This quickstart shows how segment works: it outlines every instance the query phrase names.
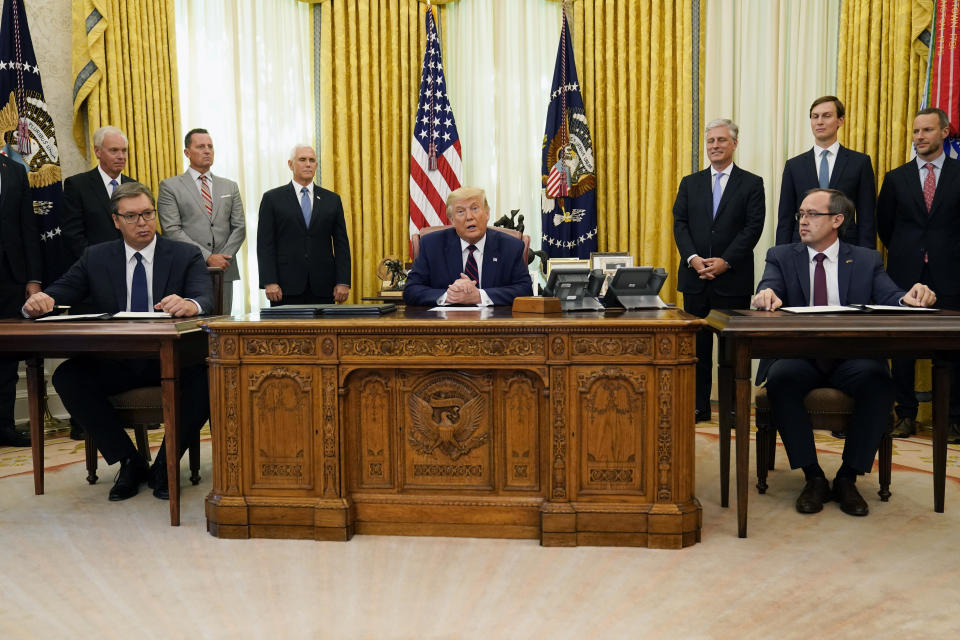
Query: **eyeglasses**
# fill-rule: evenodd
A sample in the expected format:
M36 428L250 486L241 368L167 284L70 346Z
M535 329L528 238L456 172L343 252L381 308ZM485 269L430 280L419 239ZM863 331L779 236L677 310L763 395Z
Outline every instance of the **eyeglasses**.
M842 215L838 212L823 212L801 211L797 211L794 216L795 220L798 222L806 218L811 220L816 217L823 216Z
M156 215L156 210L150 209L137 213L120 213L118 212L114 214L123 220L127 224L136 224L138 219L141 218L147 222L153 221Z

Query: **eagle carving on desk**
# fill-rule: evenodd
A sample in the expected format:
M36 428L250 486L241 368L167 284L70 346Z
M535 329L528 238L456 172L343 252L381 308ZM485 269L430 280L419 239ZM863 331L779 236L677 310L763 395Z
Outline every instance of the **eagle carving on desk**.
M407 441L420 454L431 455L437 448L452 460L456 460L488 441L489 433L477 433L482 421L484 410L484 399L480 396L476 396L461 405L459 398L439 398L429 402L416 395L410 395L408 402L412 424Z

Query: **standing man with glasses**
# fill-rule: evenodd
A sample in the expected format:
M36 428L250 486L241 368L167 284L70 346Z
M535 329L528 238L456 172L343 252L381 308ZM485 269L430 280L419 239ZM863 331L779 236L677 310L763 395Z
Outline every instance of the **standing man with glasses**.
M344 302L349 294L351 279L351 255L342 203L338 195L313 183L318 166L315 150L307 144L299 144L292 149L288 165L293 175L292 182L265 192L260 203L257 242L260 286L272 305Z
M673 209L675 240L682 260L678 274L678 290L684 294L684 310L698 317L705 318L712 309L743 309L748 308L754 281L753 251L762 233L765 215L764 188L762 178L740 168L733 163L733 155L738 143L738 126L728 119L719 119L707 124L704 134L707 155L711 164L708 168L685 177L681 180ZM700 331L696 340L697 361L696 370L696 422L708 421L712 418L710 401L713 365L713 334L708 331Z
M164 311L175 317L195 316L213 308L212 284L198 247L157 236L155 204L150 190L137 182L119 186L111 198L114 223L123 239L90 246L78 261L59 279L42 292L32 295L23 306L23 315L37 317L50 312L55 305L69 305L89 295L96 310L102 313ZM140 484L148 481L158 499L168 498L165 451L162 445L151 470L136 450L109 400L110 396L135 388L160 385L160 365L158 359L122 360L89 356L68 359L55 370L52 381L67 410L92 437L108 465L121 462L116 481L109 494L110 501L124 500L137 494ZM209 395L205 363L181 370L182 418L178 434L181 455L209 417Z
M172 239L196 245L201 251L208 266L224 269L223 308L225 313L231 313L234 282L241 278L235 257L245 239L245 223L243 206L237 182L211 174L210 169L214 161L214 149L211 137L206 129L194 128L187 133L184 140L184 154L189 162L189 168L182 174L160 182L157 199L157 209L164 235Z
M524 243L517 238L487 227L490 209L483 190L475 187L462 187L450 193L446 202L446 214L453 224L452 228L435 231L421 237L420 251L406 280L403 297L406 304L424 306L447 305L476 305L481 306L510 305L516 297L532 295L532 281L523 256Z
M850 515L863 516L868 515L868 506L855 487L856 477L871 471L893 401L893 384L886 362L878 359L785 359L761 360L757 378L758 385L765 381L771 408L773 424L777 425L792 469L802 468L806 484L795 503L799 513L817 513L831 499L837 501L842 511ZM773 247L767 251L765 271L751 304L758 309L772 311L784 306L816 306L878 303L888 305L931 306L936 300L933 290L918 282L906 293L884 272L882 257L878 251L840 241L846 221L854 215L854 204L839 190L816 188L806 194L795 217L801 242ZM844 446L841 465L836 475L832 490L818 462L811 421L804 406L804 398L812 389L823 386L836 388L853 397L854 409Z
M918 111L913 124L913 141L916 152L914 159L888 172L884 178L878 199L877 214L879 235L887 250L887 269L892 279L900 286L917 281L930 285L937 292L940 308L960 310L960 279L957 275L956 266L960 250L960 162L946 155L943 142L949 133L949 122L945 113L936 107ZM892 364L893 377L896 387L896 422L893 437L907 437L915 433L918 404L914 388L915 359L893 359ZM954 361L949 407L948 443L960 444L960 364Z
M80 257L87 246L121 238L121 234L114 225L110 208L110 197L120 185L135 181L123 173L127 162L128 144L126 136L117 127L105 126L95 131L93 137L94 152L99 162L94 169L68 177L64 182L63 191L64 208L61 227L65 242L71 253L74 261Z
M855 204L855 219L849 219L843 238L845 242L873 249L876 245L875 215L876 193L875 181L870 156L841 146L838 141L838 132L845 120L845 107L836 96L823 96L813 101L809 111L810 126L815 139L813 148L788 160L784 166L778 211L778 222L776 232L776 245L800 241L794 215L805 193L814 188L832 188L841 191Z

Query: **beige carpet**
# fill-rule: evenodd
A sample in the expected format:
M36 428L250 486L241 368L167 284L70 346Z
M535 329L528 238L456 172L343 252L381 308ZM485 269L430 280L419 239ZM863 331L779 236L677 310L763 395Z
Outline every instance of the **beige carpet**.
M202 501L210 487L209 442L203 443L203 481L197 488L186 482L183 493L183 527L169 528L167 507L147 491L121 504L106 501L114 470L103 470L99 485L87 486L82 463L62 463L47 473L47 495L34 497L29 473L0 479L0 638L351 638L938 638L956 637L960 631L960 552L960 483L948 479L945 515L932 511L932 476L900 466L894 470L891 502L879 503L875 474L858 483L872 510L869 518L850 518L831 503L820 515L801 516L792 509L802 476L787 470L781 448L767 495L750 493L749 539L736 538L736 510L720 508L715 430L697 430L697 491L704 508L703 543L682 551L611 548L547 549L532 541L357 536L349 543L273 540L226 541L206 534ZM825 451L820 458L829 475L839 466L839 456Z

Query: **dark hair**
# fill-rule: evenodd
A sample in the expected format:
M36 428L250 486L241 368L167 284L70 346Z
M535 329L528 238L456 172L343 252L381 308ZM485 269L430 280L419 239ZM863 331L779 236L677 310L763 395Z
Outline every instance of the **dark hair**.
M192 137L195 134L205 134L209 135L209 133L206 129L200 128L194 128L187 132L184 139L184 148L189 148Z
M150 189L146 186L138 182L127 182L119 185L112 194L110 200L111 212L114 216L118 214L118 204L119 200L127 198L136 197L140 195L145 195L150 199L151 207L155 207L155 202L154 197Z
M947 114L942 110L936 107L928 107L917 112L915 117L924 115L937 114L939 120L940 129L949 127L950 123Z
M854 219L856 211L855 204L842 192L836 189L822 188L817 187L809 190L804 193L801 201L806 199L810 195L820 192L829 194L828 208L831 213L844 215L844 219L838 231L841 237Z
M821 104L829 102L833 102L835 105L836 114L837 118L845 118L845 108L842 102L835 96L821 96L812 102L808 115L812 115L812 109Z

